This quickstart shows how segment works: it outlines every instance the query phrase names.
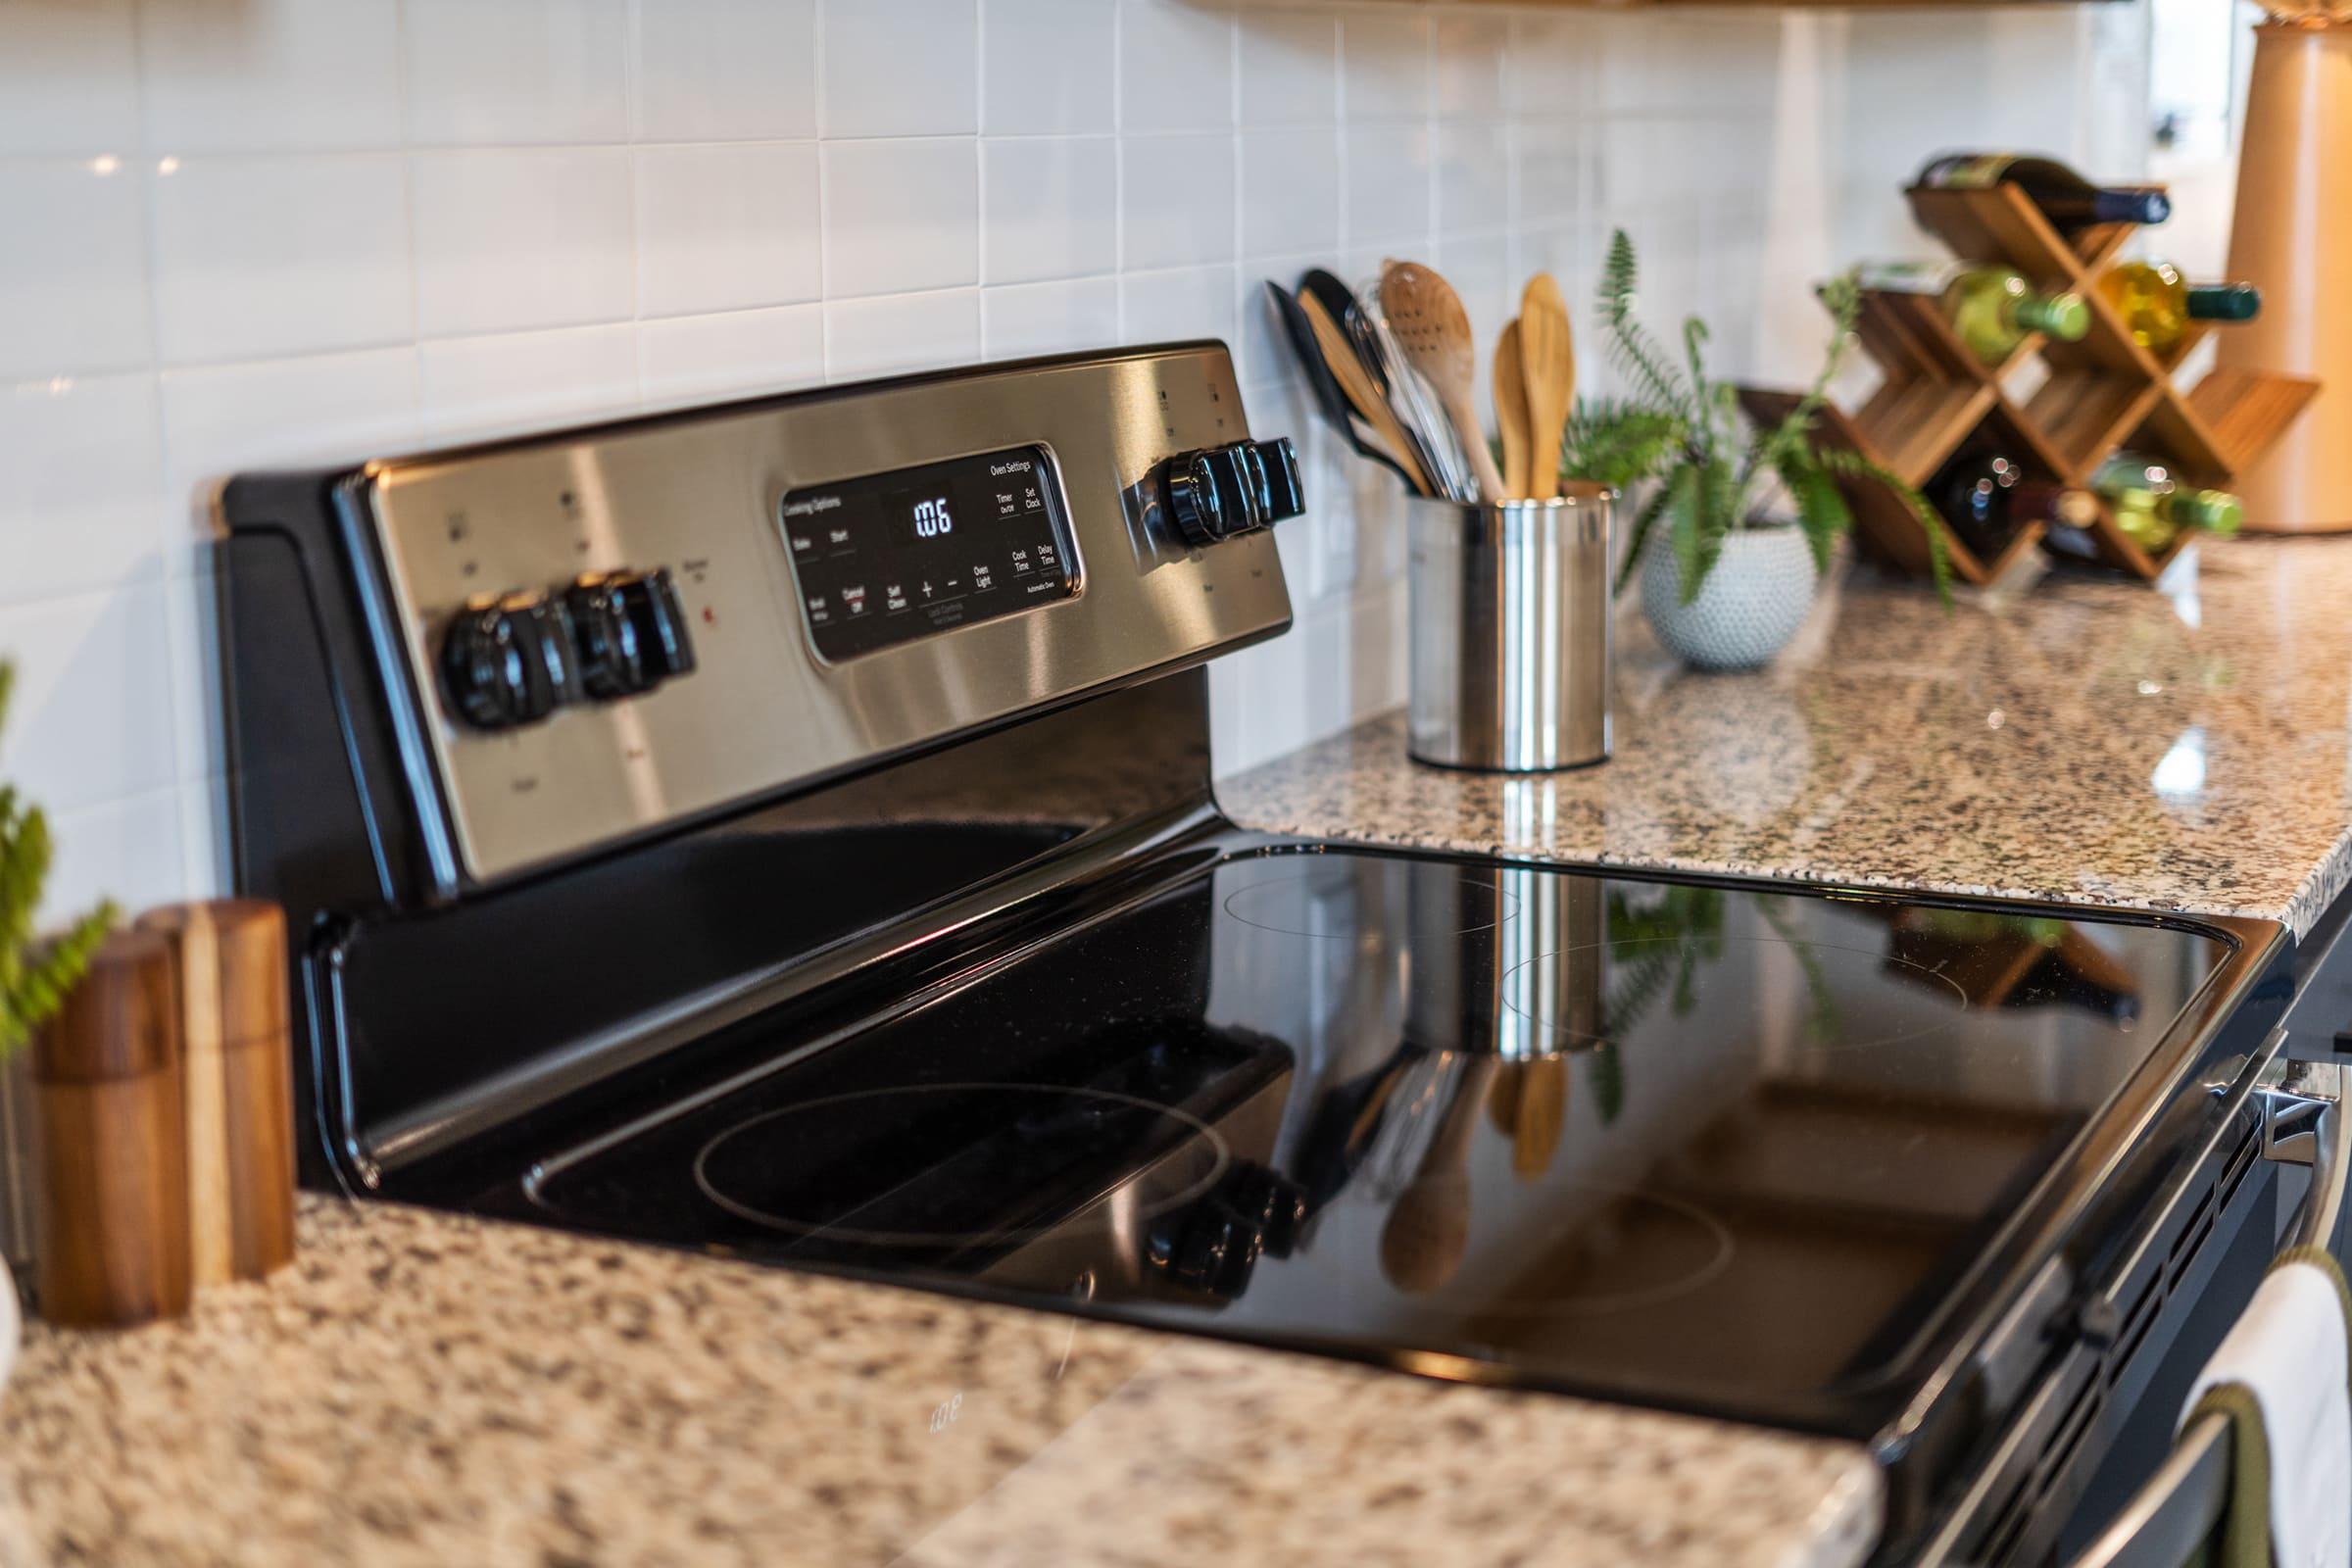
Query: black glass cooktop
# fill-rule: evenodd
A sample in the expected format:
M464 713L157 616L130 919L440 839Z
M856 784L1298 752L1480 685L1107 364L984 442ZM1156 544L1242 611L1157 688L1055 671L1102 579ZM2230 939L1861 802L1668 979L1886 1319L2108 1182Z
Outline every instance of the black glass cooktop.
M807 1058L541 1171L531 1196L563 1223L1129 1319L1393 1361L1442 1375L1491 1376L1868 1433L1895 1407L1959 1281L2148 1053L2225 953L2220 941L2174 929L1344 853L1246 857Z

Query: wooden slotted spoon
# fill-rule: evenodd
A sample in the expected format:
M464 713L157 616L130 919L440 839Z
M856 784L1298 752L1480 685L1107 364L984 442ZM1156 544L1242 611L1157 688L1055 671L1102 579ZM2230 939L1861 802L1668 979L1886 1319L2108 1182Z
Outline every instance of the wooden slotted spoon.
M1493 391L1503 455L1502 469L1505 499L1519 499L1529 496L1532 452L1530 419L1521 345L1521 324L1516 318L1505 326L1496 344L1493 367Z
M1470 458L1484 500L1505 500L1506 486L1491 455L1476 411L1472 392L1478 354L1468 316L1455 291L1439 273L1415 263L1391 263L1383 268L1380 301L1391 330L1410 365L1429 383Z
M1561 447L1575 390L1576 370L1572 328L1567 309L1556 281L1547 273L1537 273L1524 290L1520 322L1520 345L1531 444L1529 499L1545 500L1558 496Z

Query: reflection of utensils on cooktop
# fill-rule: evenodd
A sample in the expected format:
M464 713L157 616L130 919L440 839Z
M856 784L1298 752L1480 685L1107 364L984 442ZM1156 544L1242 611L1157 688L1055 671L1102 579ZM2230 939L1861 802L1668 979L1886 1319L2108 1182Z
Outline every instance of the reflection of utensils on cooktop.
M1466 1061L1452 1096L1436 1109L1441 1119L1412 1180L1395 1200L1381 1236L1380 1252L1384 1274L1402 1291L1423 1295L1441 1289L1452 1279L1465 1257L1471 1222L1471 1184L1467 1164L1469 1146L1476 1134L1476 1114L1501 1062L1482 1054Z
M1550 1055L1513 1064L1512 1073L1519 1085L1513 1139L1513 1171L1522 1182L1536 1179L1548 1169L1558 1150L1568 1106L1570 1088L1570 1064L1564 1056Z
M1145 1218L1183 1206L1212 1190L1231 1163L1225 1141L1213 1127L1178 1107L1106 1091L1039 1084L953 1083L900 1086L826 1097L754 1116L712 1138L697 1154L692 1172L699 1189L717 1207L769 1231L859 1246L927 1250L1021 1242L1051 1233L1095 1200L1118 1188L1127 1218ZM808 1164L809 1143L848 1128L878 1127L876 1112L903 1136L846 1151L837 1165ZM874 1164L877 1150L904 1156L886 1168ZM1167 1151L1138 1169L1139 1151Z

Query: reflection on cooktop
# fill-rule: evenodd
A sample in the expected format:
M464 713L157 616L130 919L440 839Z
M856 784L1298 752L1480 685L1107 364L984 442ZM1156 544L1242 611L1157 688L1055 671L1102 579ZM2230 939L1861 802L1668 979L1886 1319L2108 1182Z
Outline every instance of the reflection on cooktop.
M710 1141L695 1158L695 1181L713 1203L742 1219L775 1231L883 1248L929 1250L1023 1241L1042 1234L1095 1192L1089 1189L1105 1170L1123 1173L1131 1212L1146 1218L1199 1199L1217 1183L1229 1164L1224 1142L1214 1128L1179 1108L1102 1090L1054 1086L956 1083L868 1090L760 1112ZM1179 1156L1156 1161L1154 1150Z
M578 1225L1105 1315L1370 1356L1414 1352L1498 1368L1524 1380L1866 1433L1891 1412L1959 1277L2142 1059L2148 1045L2211 970L2219 946L2186 931L1946 912L1897 901L1816 898L1368 853L1238 858L894 1019L597 1152L551 1162L533 1197Z

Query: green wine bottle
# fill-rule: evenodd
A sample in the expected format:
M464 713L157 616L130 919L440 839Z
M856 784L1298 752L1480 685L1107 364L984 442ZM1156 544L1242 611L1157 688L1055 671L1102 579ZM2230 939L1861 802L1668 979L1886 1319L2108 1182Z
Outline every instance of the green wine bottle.
M1864 288L1934 296L1967 349L1986 366L2004 365L2031 333L2038 332L2063 341L2079 341L2089 328L2089 312L2082 300L2072 292L2046 293L2035 291L2022 274L2007 269L1985 266L1898 263L1870 265L1858 270L1857 279Z
M2120 529L2145 552L2157 556L2170 549L2184 531L2195 530L2225 536L2236 533L2243 524L2243 508L2237 497L2227 492L2181 484L2169 465L2137 453L2120 452L2109 459L2094 475L2092 485L2108 502Z

